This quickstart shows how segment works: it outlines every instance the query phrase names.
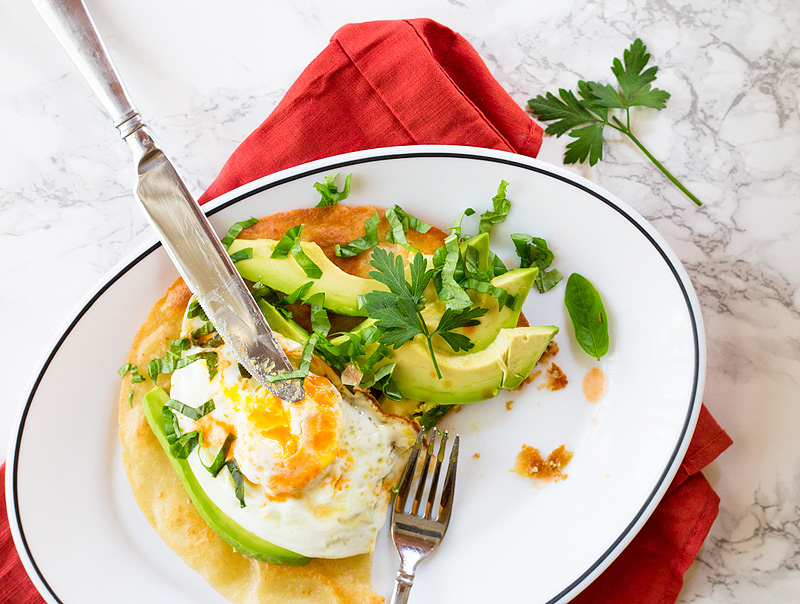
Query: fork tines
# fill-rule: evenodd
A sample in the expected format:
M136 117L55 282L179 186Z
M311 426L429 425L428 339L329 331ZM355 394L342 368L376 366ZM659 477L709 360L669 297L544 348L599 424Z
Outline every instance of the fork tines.
M435 427L429 434L423 430L419 433L398 489L393 512L398 514L405 513L412 485L416 482L416 489L409 514L438 522L446 527L451 513L457 465L459 438L457 434L453 437L443 486L438 501L438 510L434 517L433 512L437 499L440 474L446 455L446 448L449 436L447 432L440 433ZM420 450L425 447L424 459L420 464ZM436 451L436 440L440 441ZM428 479L432 465L432 476ZM424 498L424 508L420 509Z

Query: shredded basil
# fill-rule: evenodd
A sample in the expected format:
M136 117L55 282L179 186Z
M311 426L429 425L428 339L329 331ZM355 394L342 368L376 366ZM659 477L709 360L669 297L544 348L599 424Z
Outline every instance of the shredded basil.
M209 320L205 312L196 298L193 298L187 309L186 317L191 319L196 317L203 321L207 321Z
M134 391L132 390L130 390L127 397L128 403L130 408L134 407L133 406L133 399Z
M225 464L233 480L235 489L235 495L240 503L240 507L245 507L244 494L244 477L240 470L238 465L234 459L230 459Z
M241 261L241 260L252 259L253 255L253 247L247 247L239 250L230 255L230 260L234 263Z
M181 435L174 443L170 445L170 453L175 457L181 459L186 459L193 449L202 443L202 432L198 430Z
M554 255L544 239L524 234L512 234L511 236L517 254L520 258L520 268L526 268L532 266L538 267L539 272L535 280L535 285L540 293L546 292L562 280L562 276L556 269L546 270L552 263Z
M379 223L379 217L376 211L372 216L365 221L365 236L351 241L343 246L335 244L335 253L337 257L351 257L368 250L378 245L379 240L377 228Z
M310 318L313 331L318 333L324 337L328 335L331 327L327 312L324 307L325 293L319 292L309 297L305 302L311 306L311 314Z
M226 235L222 238L221 242L226 249L231 245L234 240L238 237L241 231L254 225L258 222L258 219L251 217L250 219L234 223L228 230Z
M360 386L364 388L376 388L383 391L384 395L391 400L400 401L402 397L395 383L392 379L392 373L397 363L390 363L381 367L371 375L361 379Z
M303 299L311 288L313 287L314 283L313 281L308 281L278 301L277 304L282 305L286 305L295 303Z
M466 208L461 214L454 222L453 226L450 228L451 234L455 234L458 240L461 240L462 236L462 223L465 217L475 215L475 210L471 208Z
M509 183L502 179L496 195L492 200L493 204L493 210L488 210L481 215L479 226L479 233L489 233L494 225L501 223L505 220L510 210L510 200L507 199L506 192Z
M211 466L207 466L201 461L204 466L215 478L226 464L226 459L232 443L236 438L234 434L229 433L219 451L212 462Z
M163 405L170 408L193 420L197 420L214 411L215 407L213 399L210 399L200 406L195 408L185 404L175 399L170 399Z
M351 181L352 173L346 176L343 190L339 191L335 181L339 174L336 174L324 176L324 183L314 182L314 188L321 194L322 198L316 207L321 207L335 205L344 200L349 196L351 185Z
M298 369L290 371L285 371L274 374L267 374L266 379L271 382L275 382L292 379L300 379L304 378L308 375L313 354L316 345L319 339L319 335L313 332L304 345Z
M139 383L144 381L145 379L139 372L137 366L129 363L127 363L118 368L118 373L120 377L124 377L129 371L131 375L131 383Z
M519 300L517 296L511 295L505 290L497 287L486 281L481 281L474 279L467 279L462 284L465 289L470 289L481 293L485 293L490 295L498 300L498 308L502 309L505 305L513 310L517 310Z
M322 276L322 270L306 255L301 246L300 239L304 225L300 224L290 228L286 232L276 245L270 257L276 259L286 258L291 251L295 260L309 278L318 279Z
M408 245L406 234L410 228L420 233L425 233L432 227L423 221L407 213L399 205L395 205L385 211L385 216L392 230L386 233L386 242Z

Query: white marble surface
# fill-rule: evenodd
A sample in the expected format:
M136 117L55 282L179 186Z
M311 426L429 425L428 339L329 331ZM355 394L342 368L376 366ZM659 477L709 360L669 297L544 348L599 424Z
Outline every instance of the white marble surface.
M641 138L706 204L697 209L666 181L632 145L620 140L606 146L606 160L593 167L571 167L624 199L655 225L685 264L702 302L708 339L707 405L736 443L704 472L721 497L721 512L698 559L689 572L679 601L687 604L800 602L800 400L797 393L800 380L800 101L800 5L794 0L741 1L587 0L541 3L520 0L410 0L399 2L240 0L236 2L89 0L89 5L136 103L197 194L207 186L238 142L265 118L300 72L343 23L376 19L429 16L459 31L477 48L498 80L521 105L533 95L573 84L580 78L608 80L610 61L638 35L643 38L660 68L658 85L673 94L665 111L640 114L636 128ZM130 250L150 236L147 225L130 198L132 172L127 150L96 101L31 6L25 1L0 3L0 314L2 320L0 424L0 452L7 449L16 408L24 399L38 362L83 295ZM547 138L539 158L560 165L565 141Z

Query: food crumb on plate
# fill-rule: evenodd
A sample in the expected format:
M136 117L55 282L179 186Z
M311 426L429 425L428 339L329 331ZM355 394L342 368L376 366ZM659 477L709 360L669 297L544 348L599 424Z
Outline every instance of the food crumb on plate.
M566 375L560 367L553 362L547 370L547 381L538 388L547 388L552 391L556 391L564 388L568 383L568 379Z
M538 449L523 444L521 451L517 455L513 471L520 476L542 480L551 480L555 482L566 479L568 475L562 471L568 465L573 455L572 451L567 451L565 445L558 446L545 460Z

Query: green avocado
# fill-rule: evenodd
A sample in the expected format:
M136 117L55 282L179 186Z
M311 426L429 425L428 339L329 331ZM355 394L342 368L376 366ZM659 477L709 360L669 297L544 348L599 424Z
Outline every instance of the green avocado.
M437 352L436 357L442 376L441 380L437 378L427 346L420 336L395 350L389 362L396 362L392 377L400 393L407 398L445 405L471 403L494 397L502 388L513 389L522 384L558 330L555 326L502 328L491 345L479 352L460 355Z
M304 300L318 292L325 293L324 307L341 315L356 316L366 316L365 312L359 308L358 297L375 290L387 290L384 285L372 279L361 278L344 272L329 260L317 244L309 242L301 242L302 251L322 270L322 276L318 279L310 279L290 253L287 257L278 259L270 257L277 243L275 240L260 239L256 240L243 240L237 239L230 246L228 250L231 254L244 248L252 248L253 252L252 258L241 260L235 264L243 278L255 282L260 281L271 288L289 294L311 280L315 283L306 294Z
M265 318L271 329L292 340L301 344L305 344L309 337L308 332L293 320L286 317L277 310L273 305L261 298L257 297L256 302Z
M495 339L501 329L517 327L522 306L531 288L538 273L538 268L530 267L511 270L492 279L491 284L506 291L517 298L513 308L506 305L498 309L498 300L489 294L472 291L468 292L474 306L488 308L487 313L479 318L479 324L471 327L458 328L452 331L467 336L473 344L472 348L460 354L473 354L487 348ZM422 313L424 320L431 331L435 330L445 309L444 303L438 301L427 306ZM453 353L452 348L441 338L437 336L433 339L437 350Z
M236 550L249 557L272 564L289 565L306 565L310 559L277 546L246 530L224 513L204 492L187 461L173 457L170 453L164 428L163 407L169 397L163 389L156 388L146 394L143 401L143 408L149 424L177 473L195 507L204 520L219 536Z

